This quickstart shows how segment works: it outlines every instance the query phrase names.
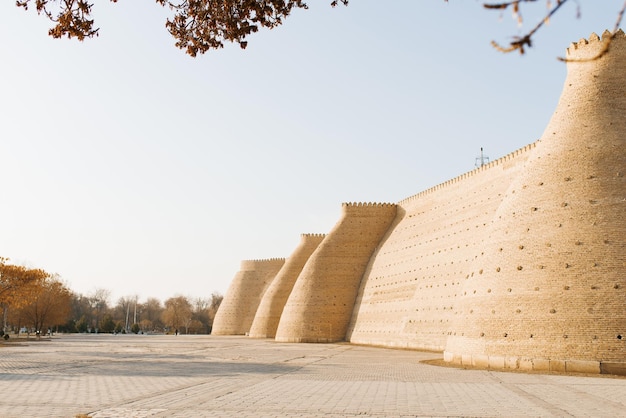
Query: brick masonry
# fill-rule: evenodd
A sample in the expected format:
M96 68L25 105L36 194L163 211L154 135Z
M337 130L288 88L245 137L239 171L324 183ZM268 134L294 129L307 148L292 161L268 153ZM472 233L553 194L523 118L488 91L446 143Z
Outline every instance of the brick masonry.
M217 335L243 335L249 332L253 320L262 297L274 278L285 262L284 258L261 260L246 260L241 262L240 270L233 279L216 314L213 325L212 334Z
M568 48L568 75L556 110L541 139L519 176L514 179L488 228L485 244L470 268L470 276L462 282L463 297L455 307L455 319L446 348L446 357L455 362L504 362L508 368L546 368L546 362L565 363L572 360L581 362L578 367L599 369L599 362L626 362L626 279L624 270L626 258L626 152L626 81L626 40L623 33L612 41L610 51L604 56L594 61L577 61L597 54L611 36L606 32L603 40L595 35Z
M344 340L360 344L444 351L444 360L481 367L594 372L626 371L626 99L626 37L621 30L612 38L609 33L580 40L567 48L568 73L558 106L541 139L496 161L394 204L344 204L341 220L315 250L300 273L285 304L275 339L287 342L327 342ZM229 292L220 311L240 302L229 301L232 297L243 298L246 292ZM610 42L609 51L597 59L590 59L603 51Z
M348 203L343 205L342 216L336 225L311 256L304 267L285 306L276 335L276 340L286 342L332 342L344 340L363 273L373 252L395 217L397 208L396 204L360 203Z
M300 243L284 264L268 288L258 308L249 333L249 337L260 338L274 338L278 327L279 321L286 303L298 277L312 253L315 251L324 238L325 234L302 234Z

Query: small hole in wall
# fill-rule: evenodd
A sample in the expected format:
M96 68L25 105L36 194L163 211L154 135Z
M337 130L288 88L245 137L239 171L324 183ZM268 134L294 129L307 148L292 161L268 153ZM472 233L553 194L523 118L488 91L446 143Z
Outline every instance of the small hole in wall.
M617 339L621 340L622 339L622 335L617 335Z

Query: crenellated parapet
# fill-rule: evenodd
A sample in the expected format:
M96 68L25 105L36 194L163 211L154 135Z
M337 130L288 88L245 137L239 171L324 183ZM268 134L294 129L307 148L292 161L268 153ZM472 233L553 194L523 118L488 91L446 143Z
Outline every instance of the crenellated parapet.
M212 335L243 335L248 333L258 306L264 293L285 262L285 258L272 258L270 259L241 261L240 271L234 277L215 316L212 329Z
M281 264L285 262L286 258L269 258L265 259L259 259L243 260L240 262L241 270L253 270L258 268L259 266L275 264Z
M355 208L389 208L393 209L396 205L397 204L392 203L388 203L366 202L344 202L343 204L342 202L342 207Z
M595 57L604 52L610 49L613 41L622 39L626 37L625 33L622 29L618 29L614 34L607 30L604 31L601 37L594 33L590 35L588 40L583 38L577 42L573 42L566 50L566 60L575 61L584 61L591 60L595 61ZM596 62L591 64L594 65L598 63Z
M402 200L397 204L403 205L408 203L413 200L422 198L436 192L440 192L443 190L455 185L460 182L463 182L479 174L497 167L502 166L506 167L518 163L520 159L525 159L530 151L536 147L538 140L502 157L485 164L470 171L425 190Z
M326 236L325 234L301 234L301 239L298 246L286 261L264 294L255 315L254 320L250 329L249 336L256 338L271 338L275 337L282 312L296 281L304 266L309 258Z
M323 238L327 235L326 234L320 233L303 233L302 235L301 233L301 238Z

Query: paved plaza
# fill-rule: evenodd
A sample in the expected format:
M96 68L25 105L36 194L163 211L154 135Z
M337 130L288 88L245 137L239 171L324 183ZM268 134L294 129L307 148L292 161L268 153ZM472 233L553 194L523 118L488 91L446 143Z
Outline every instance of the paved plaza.
M426 417L562 416L626 417L626 379L617 377L511 373L481 370L466 370L427 364L422 361L442 358L440 353L384 349L343 344L286 344L242 337L122 335L63 335L52 339L0 345L0 417L7 417L134 417Z

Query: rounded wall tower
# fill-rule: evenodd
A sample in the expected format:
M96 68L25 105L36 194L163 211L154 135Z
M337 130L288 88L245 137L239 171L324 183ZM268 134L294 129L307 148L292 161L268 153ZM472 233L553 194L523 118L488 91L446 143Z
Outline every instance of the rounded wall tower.
M271 338L275 337L279 322L282 312L296 281L306 262L325 237L325 234L302 234L300 243L287 260L270 285L265 293L257 310L254 320L250 329L249 336L255 338Z
M258 306L264 293L286 260L278 258L265 260L246 260L241 262L240 270L233 279L215 316L211 334L216 335L243 335L248 333Z
M626 363L626 148L626 36L620 30L612 39L609 51L598 59L591 59L601 52L611 37L607 31L601 40L596 34L568 47L568 73L557 108L543 135L520 174L511 184L490 226L481 255L475 261L463 285L462 297L456 308L456 320L449 334L444 357L446 361L485 367L602 372L604 367L621 367L613 363Z
M372 254L394 219L396 214L397 206L393 204L366 203L348 204L343 203L341 218L307 261L286 303L276 334L276 340L284 342L332 342L344 340L362 277Z

